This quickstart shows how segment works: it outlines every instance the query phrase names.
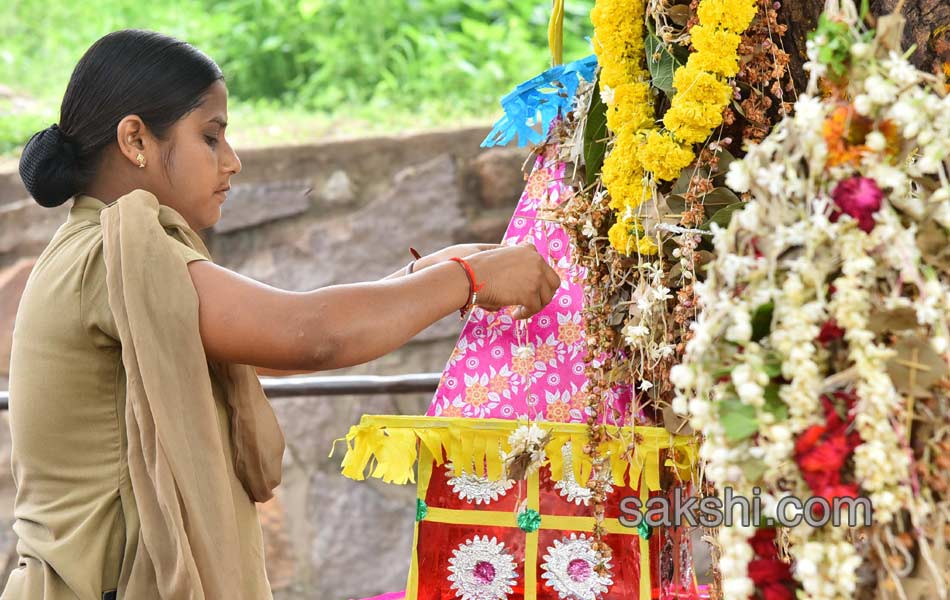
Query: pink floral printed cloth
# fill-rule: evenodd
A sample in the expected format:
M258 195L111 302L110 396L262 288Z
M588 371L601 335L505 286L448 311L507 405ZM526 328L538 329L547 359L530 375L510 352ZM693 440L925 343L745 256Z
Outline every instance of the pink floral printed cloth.
M586 422L585 410L588 400L588 380L585 374L586 343L582 316L586 270L572 265L571 246L567 233L544 212L563 202L571 191L564 181L565 165L556 161L554 147L550 147L538 158L507 229L503 244L515 244L530 240L561 277L561 286L550 304L526 322L514 321L511 307L492 313L476 307L472 313L447 363L427 416L542 420L579 423ZM617 391L609 399L622 414L629 395Z

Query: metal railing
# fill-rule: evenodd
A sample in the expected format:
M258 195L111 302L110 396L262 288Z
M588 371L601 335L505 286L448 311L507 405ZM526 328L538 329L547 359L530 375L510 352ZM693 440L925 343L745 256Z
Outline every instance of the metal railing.
M431 393L436 390L441 377L441 373L425 373L421 374L395 375L325 376L284 377L261 377L262 387L269 398L284 398L289 397L387 394ZM7 410L9 406L9 393L5 390L0 392L0 410Z

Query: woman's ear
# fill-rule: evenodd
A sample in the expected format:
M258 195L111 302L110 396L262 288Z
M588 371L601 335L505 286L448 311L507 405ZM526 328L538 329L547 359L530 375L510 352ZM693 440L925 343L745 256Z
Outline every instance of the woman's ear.
M121 120L117 127L117 141L120 152L133 166L143 168L147 165L151 156L155 151L154 144L149 143L150 139L145 124L138 115L128 115Z

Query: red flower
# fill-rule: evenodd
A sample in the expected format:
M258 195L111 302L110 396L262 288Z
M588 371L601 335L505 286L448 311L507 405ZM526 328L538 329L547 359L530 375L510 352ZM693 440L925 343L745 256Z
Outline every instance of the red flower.
M857 220L859 228L866 232L870 232L875 226L873 215L880 209L883 198L883 192L873 179L857 176L840 181L832 193L832 198L842 213L850 215ZM831 216L832 221L836 221L840 213Z
M834 484L824 488L821 495L830 502L837 498L858 498L860 492L858 486L855 484Z
M842 483L841 471L854 450L862 441L856 431L848 431L853 420L852 411L857 399L853 392L838 392L831 396L821 397L827 423L811 426L800 435L795 447L795 460L800 469L803 478L815 494L830 500L839 497L856 497L858 493L857 485ZM839 408L845 414L844 419L839 413Z
M778 551L775 544L776 530L772 528L757 528L754 534L748 541L757 557L764 558L772 558L777 557Z
M795 448L796 454L804 453L813 448L825 433L827 431L827 427L823 425L812 425L802 433L796 441Z
M795 596L791 589L786 584L780 583L770 583L772 584L767 584L760 588L760 590L763 600L794 600Z
M821 443L796 458L799 466L803 471L818 472L827 471L838 472L844 465L846 460L851 453L851 449L844 431L837 432Z
M753 580L757 585L776 582L791 578L790 566L778 559L756 559L749 562L748 569L749 578Z
M823 345L827 345L833 341L840 339L844 336L844 330L837 326L836 320L832 319L824 323L820 331L817 341Z
M775 544L777 532L775 528L757 528L749 542L757 558L751 561L748 566L748 574L760 596L764 600L794 600L793 582L789 565L778 558L778 549Z

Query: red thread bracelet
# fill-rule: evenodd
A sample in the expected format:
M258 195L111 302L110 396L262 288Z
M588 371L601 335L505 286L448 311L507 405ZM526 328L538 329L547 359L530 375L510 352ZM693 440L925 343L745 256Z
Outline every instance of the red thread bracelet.
M464 320L468 312L473 309L477 301L477 292L481 290L486 283L478 283L474 271L468 262L461 258L453 257L450 260L458 263L464 270L469 281L469 299L465 305L460 309L460 319Z

